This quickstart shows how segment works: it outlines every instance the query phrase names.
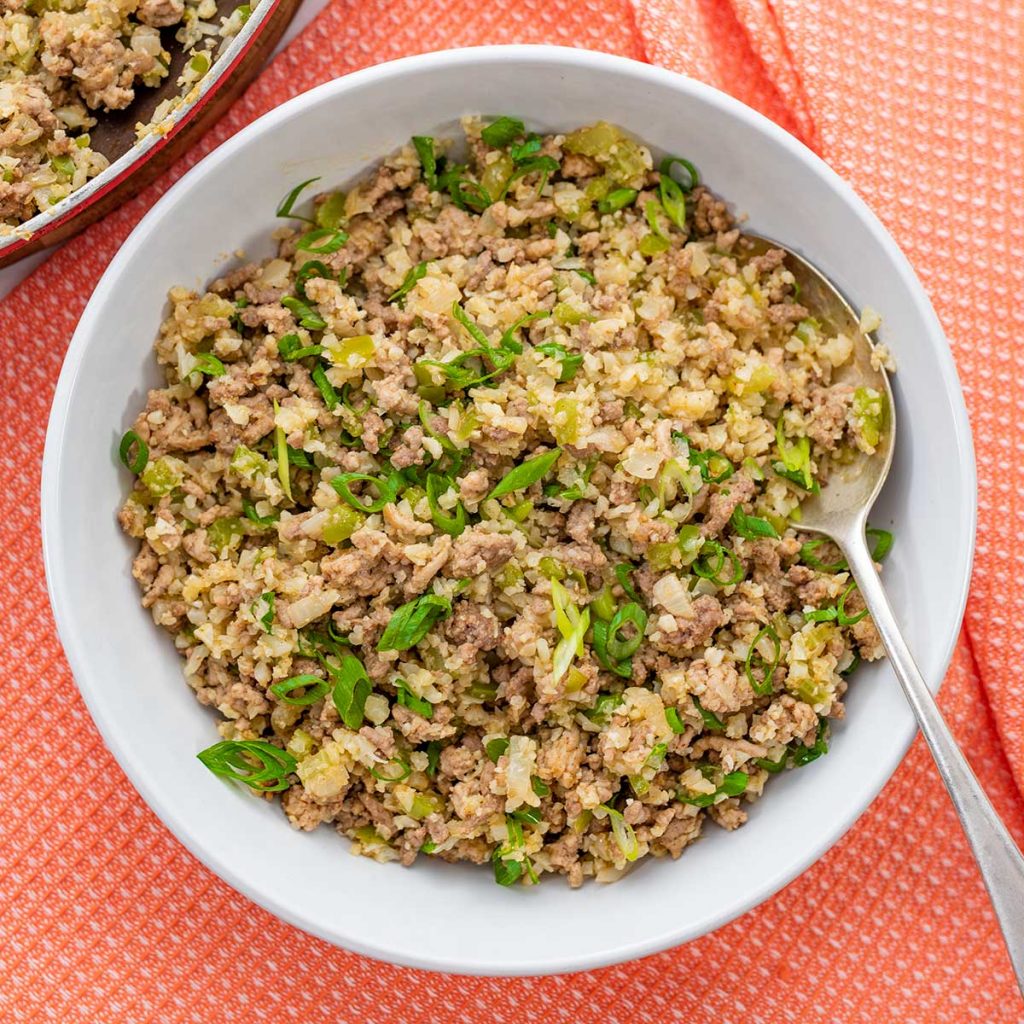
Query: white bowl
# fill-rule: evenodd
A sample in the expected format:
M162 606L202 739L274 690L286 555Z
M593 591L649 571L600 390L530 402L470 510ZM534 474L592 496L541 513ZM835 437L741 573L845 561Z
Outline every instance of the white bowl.
M173 645L141 607L129 566L137 544L121 534L114 516L130 485L113 451L157 376L151 350L170 284L202 286L229 252L241 247L263 253L276 202L296 182L321 174L325 185L343 183L414 134L451 132L462 113L516 113L538 130L567 129L601 118L623 125L656 147L694 159L709 184L749 215L751 227L805 252L859 304L870 304L883 314L882 336L900 364L895 381L901 428L892 476L872 520L897 532L884 580L925 678L937 689L950 659L966 599L975 527L975 468L967 418L946 341L921 285L889 235L862 202L820 159L771 122L721 92L666 71L598 53L527 45L442 52L377 66L316 88L265 115L194 167L145 217L112 261L80 321L57 387L46 444L42 498L45 562L57 626L79 687L109 747L147 802L186 846L227 882L282 918L345 948L401 964L457 973L511 975L568 972L638 957L700 936L758 904L810 866L850 827L893 773L914 735L914 721L886 664L863 667L856 674L828 757L773 780L744 827L730 834L713 827L677 861L651 859L617 884L572 890L554 876L535 889L497 887L488 869L420 861L411 871L349 855L347 842L327 827L310 836L290 829L280 809L211 776L194 755L215 738L214 720L185 685Z

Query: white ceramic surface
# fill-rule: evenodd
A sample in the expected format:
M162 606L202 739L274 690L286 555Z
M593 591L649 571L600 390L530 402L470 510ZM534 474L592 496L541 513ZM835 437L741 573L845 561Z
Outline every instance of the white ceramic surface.
M693 158L713 187L749 214L751 227L808 253L858 303L870 303L885 317L880 337L893 348L900 368L895 381L902 426L893 473L873 520L898 534L884 574L911 648L931 685L937 688L950 658L966 599L975 524L975 469L967 419L948 347L925 294L896 245L853 191L808 150L763 117L713 89L663 70L596 53L538 46L440 52L375 67L313 89L263 117L192 169L140 223L101 279L72 341L55 396L43 466L43 531L48 582L60 635L82 694L109 747L148 803L194 854L235 887L279 916L347 949L404 964L467 974L561 973L638 957L703 935L775 893L825 852L854 822L894 771L915 732L912 718L885 664L859 669L828 757L774 780L742 829L728 834L714 827L678 861L650 861L616 885L571 891L556 877L531 890L498 888L487 869L422 862L410 870L350 856L346 842L326 827L313 835L292 832L280 810L212 777L193 755L215 739L214 720L185 686L173 647L141 608L129 567L136 545L120 533L114 516L131 483L113 451L157 376L149 350L172 282L200 287L238 246L260 252L278 200L296 181L322 174L325 185L341 184L414 134L443 134L466 112L518 113L540 130L567 129L601 117L626 126L656 147Z

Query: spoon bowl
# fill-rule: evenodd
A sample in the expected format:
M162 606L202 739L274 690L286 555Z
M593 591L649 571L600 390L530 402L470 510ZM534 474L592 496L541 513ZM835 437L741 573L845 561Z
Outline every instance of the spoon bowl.
M836 286L809 261L775 241L755 234L744 234L751 243L748 250L751 255L760 255L771 249L781 249L786 252L786 266L797 281L799 301L818 319L827 334L841 334L853 340L853 357L837 369L835 383L870 387L884 395L884 418L882 435L873 455L857 450L849 462L831 467L827 482L818 492L810 495L801 503L801 530L832 536L850 516L858 516L866 522L867 514L882 489L892 464L896 426L896 410L891 386L870 333L862 330L860 317Z

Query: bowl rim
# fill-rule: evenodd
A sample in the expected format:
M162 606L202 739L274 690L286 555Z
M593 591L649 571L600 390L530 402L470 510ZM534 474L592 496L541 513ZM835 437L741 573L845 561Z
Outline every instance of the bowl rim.
M107 267L85 309L68 348L52 402L42 463L41 504L42 544L47 587L58 633L78 688L105 743L137 791L162 822L198 860L237 891L281 919L338 947L382 961L420 969L472 976L517 976L566 974L598 968L651 955L709 934L767 900L814 864L859 820L901 763L918 729L911 715L890 747L891 753L869 767L874 776L863 805L853 807L784 871L764 881L743 900L696 924L673 925L636 941L580 956L570 952L557 959L519 959L513 969L497 964L465 965L424 950L414 955L397 954L340 928L333 930L310 923L273 894L259 890L238 878L230 862L213 851L148 780L145 764L130 757L104 712L102 696L89 677L85 647L72 627L74 612L62 599L57 471L72 398L89 337L95 334L99 298L111 290L155 219L204 173L235 155L253 137L302 112L308 106L355 88L443 65L458 66L518 59L550 62L570 72L580 68L609 70L666 86L710 104L788 149L796 159L810 164L852 209L892 260L919 315L933 337L945 343L945 335L917 274L879 219L851 187L813 151L768 118L716 88L673 71L607 53L551 45L515 44L451 49L397 59L344 75L304 92L259 117L205 157L177 181L141 219ZM950 595L958 626L941 640L942 677L948 672L965 609L974 557L977 516L977 477L973 441L957 372L948 343L935 345L934 355L951 400L956 455L965 472L959 511L969 529L963 577Z
M0 260L14 258L19 249L40 241L125 182L135 170L147 163L175 139L212 99L222 83L226 81L282 4L283 0L267 0L257 5L238 33L230 41L207 75L187 93L184 101L162 119L152 122L151 130L97 175L50 208L17 225L0 226Z

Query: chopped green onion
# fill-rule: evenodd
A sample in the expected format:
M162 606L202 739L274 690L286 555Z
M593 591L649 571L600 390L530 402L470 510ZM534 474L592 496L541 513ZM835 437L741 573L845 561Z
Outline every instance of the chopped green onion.
M684 191L689 192L698 186L700 182L698 170L690 161L680 157L672 156L665 156L659 166L659 173L662 178L671 178L681 185ZM681 167L688 176L688 182L680 182L674 177L673 172L676 166Z
M242 503L243 513L245 517L255 524L262 526L270 525L278 521L280 514L274 511L265 516L260 516L257 512L254 503L249 499L243 499Z
M525 134L525 125L520 119L505 116L501 116L481 130L481 138L487 145L493 148L504 148L517 138Z
M506 515L514 521L518 523L524 522L532 511L534 507L533 502L527 499L512 506L505 510Z
M323 366L318 364L311 372L311 377L313 382L317 387L320 392L327 409L331 411L336 408L340 400L338 395L331 383L327 377L326 372Z
M643 641L648 619L647 614L637 602L630 602L621 608L612 619L609 625L606 647L609 657L616 662L622 662L631 657L639 648ZM620 636L627 624L633 624L635 631L634 636L624 638Z
M817 609L803 613L806 621L811 622L816 622L831 621L836 619L838 614L836 607L832 606L827 608Z
M295 706L308 706L325 696L331 688L329 683L320 677L310 674L301 674L270 686L270 691L283 703ZM291 696L292 690L305 689L304 693L296 697Z
M436 775L441 751L441 745L439 741L430 741L427 745L426 750L428 761L426 771L427 775L432 777Z
M540 824L542 818L540 808L528 807L520 810L513 811L509 816L517 822L521 822L529 824Z
M523 862L514 859L506 860L502 858L502 848L498 847L492 855L492 863L496 882L505 887L509 887L519 880L524 871Z
M870 538L877 538L875 545L871 553L872 560L876 562L880 562L884 560L892 548L894 541L894 536L892 532L881 529L868 527L866 531L866 536Z
M430 702L415 695L403 680L399 679L395 683L398 703L424 718L431 719L433 715L433 706Z
M832 574L846 570L848 565L844 558L834 563L822 563L813 553L819 546L827 542L826 538L819 538L802 544L800 551L800 558L802 562L819 571Z
M705 709L697 696L691 694L691 698L703 722L706 729L713 732L723 732L725 729L725 725L717 715Z
M266 633L272 633L272 625L275 615L276 596L274 592L264 592L257 601L253 603L252 610L262 601L267 609L258 619ZM254 616L255 618L255 611L253 611Z
M394 783L401 782L408 778L412 772L411 766L403 760L397 757L391 757L385 764L385 766L395 765L398 772L393 771L386 773L375 767L370 769L370 773L374 778L385 782Z
M424 179L431 191L436 190L438 184L437 171L437 162L433 138L424 136L412 136L412 142L420 162Z
M561 639L554 649L552 660L552 677L556 683L567 671L574 657L584 655L583 640L590 625L590 612L588 607L581 612L571 600L565 587L553 577L550 582L556 625L561 635Z
M536 346L536 350L560 362L560 372L558 380L562 383L571 381L581 367L583 360L582 354L569 352L563 344L555 342L546 342Z
M309 260L304 264L297 274L295 280L295 288L298 295L305 299L306 295L305 286L309 279L316 277L329 279L331 274L327 267L320 260Z
M704 544L704 539L698 526L694 524L684 524L679 529L676 545L681 553L684 566L690 565L696 559Z
M855 653L849 665L845 669L841 670L839 674L844 677L849 676L860 664L862 660L860 655Z
M614 571L617 580L625 593L635 602L640 602L642 599L633 586L630 578L635 567L628 563L621 563L615 566Z
M359 512L372 513L380 512L386 505L397 500L397 483L394 477L376 477L369 474L353 472L345 472L334 476L329 483L344 501ZM361 481L373 486L378 491L378 497L366 503L351 491L350 484L356 481Z
M687 443L689 460L691 464L698 467L703 481L715 484L724 482L734 474L735 470L731 462L720 453L713 449L698 451L686 435L678 434L673 434L673 438L677 437Z
M713 805L721 794L729 797L738 796L745 792L749 781L749 777L746 772L737 770L726 774L714 793L704 793L694 796L685 796L680 793L678 797L681 802L702 807L707 807Z
M630 661L619 662L609 656L608 648L610 624L596 619L592 624L592 644L594 652L600 664L606 669L624 678L630 678L632 674L632 666Z
M521 354L523 350L522 344L516 336L518 330L523 326L534 321L550 317L551 313L546 310L539 310L521 317L514 322L502 335L499 342L499 347L516 354Z
M780 476L811 492L818 493L820 487L814 479L811 468L810 438L804 437L798 438L795 444L788 444L784 433L783 419L780 415L776 428L776 441L781 461L773 462L773 470Z
M700 555L693 564L692 571L696 575L722 587L738 584L743 578L744 572L742 562L734 552L712 539L705 539ZM724 574L727 559L729 563L729 575Z
M781 657L781 643L775 630L770 626L765 626L758 633L750 645L745 661L745 673L753 691L758 695L765 695L772 692L774 674ZM770 639L774 648L773 660L769 663L764 657L758 648L764 638Z
M225 375L227 371L220 359L210 353L200 353L195 356L195 364L192 372L198 372L205 375L213 377L217 377Z
M594 705L591 709L584 711L584 715L594 724L603 725L607 723L615 708L623 703L623 697L619 694L602 694L597 697Z
M684 733L687 727L683 721L677 708L668 706L665 710L666 719L673 733L678 735Z
M322 330L326 328L326 322L310 304L295 296L287 296L281 299L282 305L289 309L298 320L299 325L310 330Z
M828 726L828 719L820 717L814 745L808 747L798 742L793 745L790 754L794 767L801 767L812 762L828 752L829 748L826 737Z
M427 474L426 481L426 493L432 519L437 528L453 537L457 537L464 532L467 522L467 512L461 501L457 502L453 510L454 515L448 513L439 506L439 498L454 486L452 478L433 472Z
M314 177L304 181L291 190L279 204L276 210L276 216L283 218L291 218L309 221L308 218L297 217L292 211L295 203L303 190L311 184L319 180L319 177Z
M686 201L682 190L677 182L671 176L662 176L659 185L659 198L665 213L675 226L681 231L686 231Z
M645 217L650 228L652 235L664 242L668 243L669 239L662 227L659 218L660 204L654 200L649 200L645 206ZM663 252L667 245L658 250Z
M261 740L223 740L197 753L197 758L213 773L224 778L243 783L260 792L279 792L288 788L287 776L298 766L295 758L285 750Z
M459 177L448 181L448 192L454 203L462 209L471 209L479 213L488 208L493 202L490 196L481 184L468 178Z
M146 442L133 430L129 430L123 436L119 444L118 451L119 459L133 474L140 475L147 465L149 460L149 448Z
M778 539L779 535L776 529L768 520L745 514L738 504L734 509L730 520L731 526L736 533L745 538L752 539L767 537Z
M550 451L526 460L508 472L499 482L489 495L488 499L497 498L513 492L527 488L544 477L554 466L561 454L561 448L556 447Z
M532 173L540 173L541 177L538 192L543 189L550 174L558 171L560 166L556 160L549 156L538 156L520 162L505 187L505 194L513 182Z
M288 446L287 450L288 460L290 464L301 468L312 469L316 468L304 449L298 449Z
M540 797L543 798L551 794L551 788L541 779L537 776L531 776L531 786L535 794Z
M278 477L285 495L291 501L292 497L288 453L288 448L285 431L281 426L275 424L275 445ZM273 399L273 409L275 420L279 411L278 401Z
M851 616L846 613L845 606L846 601L852 591L858 587L855 581L851 581L840 597L836 607L836 618L839 625L844 626L851 626L861 621L869 613L866 607L859 612Z
M407 272L400 287L389 296L388 302L396 302L403 308L405 298L413 288L417 282L425 276L429 265L429 261L424 261L419 263Z
M595 275L589 271L577 268L575 272L589 284L596 287L597 281Z
M338 228L316 227L305 233L296 244L296 249L300 251L307 251L319 255L337 252L349 239L347 232Z
M542 139L537 135L531 134L524 142L511 147L509 151L514 163L520 163L533 155L539 151L542 145Z
M317 356L323 353L323 346L313 345L303 347L297 334L291 333L282 336L278 341L278 355L284 362L292 362L310 356Z
M372 691L372 684L361 661L352 654L343 654L340 665L336 668L328 662L324 662L335 682L332 694L332 700L341 719L347 728L354 731L359 729L363 720L366 700Z
M631 862L637 859L639 852L639 843L632 826L626 822L622 813L603 803L601 807L606 811L611 822L613 836L619 848L626 860Z
M612 214L634 203L639 193L636 189L628 188L617 188L608 193L605 197L598 202L598 212L602 214Z
M450 614L452 610L450 600L429 592L399 607L392 615L377 645L377 651L382 652L392 650L406 650L418 644L426 635L436 622Z
M488 741L485 745L485 751L487 756L495 765L509 747L509 739L505 737L500 737Z

